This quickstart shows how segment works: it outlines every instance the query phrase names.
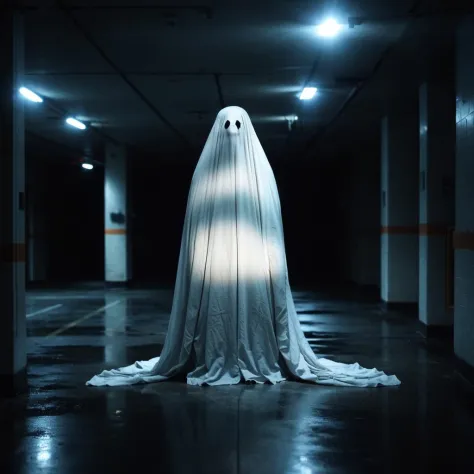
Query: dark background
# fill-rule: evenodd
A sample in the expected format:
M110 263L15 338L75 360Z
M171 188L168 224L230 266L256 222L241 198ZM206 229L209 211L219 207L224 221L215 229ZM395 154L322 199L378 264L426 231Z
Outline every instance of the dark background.
M87 281L104 279L104 228L103 191L104 169L99 165L91 171L84 171L73 159L69 159L65 150L64 159L49 160L45 157L33 154L26 159L28 166L41 167L43 175L47 181L44 185L44 213L48 259L47 277L49 281ZM158 160L159 166L150 166L145 163L134 163L130 159L129 174L129 185L132 250L132 273L134 281L152 281L165 284L174 284L189 186L198 156L193 161L184 156L181 162L169 163ZM299 284L338 279L338 240L341 218L333 192L332 173L329 166L291 163L290 158L273 165L281 200L288 266L292 283Z

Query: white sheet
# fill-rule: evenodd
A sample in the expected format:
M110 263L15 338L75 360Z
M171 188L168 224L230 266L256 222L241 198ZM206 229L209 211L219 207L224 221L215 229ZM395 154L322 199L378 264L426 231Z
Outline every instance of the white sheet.
M247 113L239 107L228 107L219 112L194 173L189 194L182 238L174 296L168 332L161 356L117 369L104 371L88 381L86 385L109 386L161 381L185 372L188 384L197 385L235 384L244 381L277 383L289 377L320 384L364 387L401 384L398 378L373 369L362 368L357 364L344 364L317 357L309 345L300 326L289 285L279 198L274 175Z

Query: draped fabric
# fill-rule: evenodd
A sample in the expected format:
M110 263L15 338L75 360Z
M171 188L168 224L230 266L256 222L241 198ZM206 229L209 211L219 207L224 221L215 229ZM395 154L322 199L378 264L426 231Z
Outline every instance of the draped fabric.
M374 369L366 369L357 364L345 364L317 357L309 345L300 326L288 279L279 195L273 172L247 113L239 107L228 107L219 112L194 172L189 193L182 237L175 289L168 331L161 355L148 361L140 361L126 367L105 371L88 381L87 385L124 385L165 380L184 373L190 385L225 385L247 381L277 383L289 378L329 385L358 386L399 385L398 378Z

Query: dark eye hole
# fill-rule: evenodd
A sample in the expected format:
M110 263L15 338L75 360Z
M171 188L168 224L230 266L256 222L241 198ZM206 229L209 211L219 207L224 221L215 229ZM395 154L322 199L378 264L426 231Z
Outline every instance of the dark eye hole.
M237 120L236 123L237 128L240 129L241 125L241 122Z
M228 119L225 123L225 129L228 129L230 125L230 121Z

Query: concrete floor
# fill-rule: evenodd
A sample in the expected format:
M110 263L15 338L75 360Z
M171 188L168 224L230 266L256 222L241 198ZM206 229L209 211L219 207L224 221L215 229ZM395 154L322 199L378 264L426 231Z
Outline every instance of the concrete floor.
M400 387L363 389L326 387L289 382L274 386L189 387L181 381L122 388L94 388L83 385L88 378L106 368L119 366L158 355L164 341L172 295L170 290L105 291L86 287L73 291L35 291L28 294L29 376L30 393L12 400L0 400L2 462L8 463L0 472L76 474L147 472L160 473L273 474L444 472L473 473L471 463L474 435L474 415L459 384L450 352L435 344L428 344L417 332L416 319L382 311L377 303L356 294L328 292L316 293L295 291L294 296L305 332L317 354L384 370L398 375L402 382Z

